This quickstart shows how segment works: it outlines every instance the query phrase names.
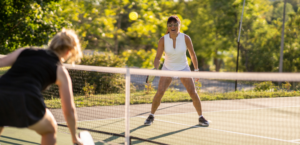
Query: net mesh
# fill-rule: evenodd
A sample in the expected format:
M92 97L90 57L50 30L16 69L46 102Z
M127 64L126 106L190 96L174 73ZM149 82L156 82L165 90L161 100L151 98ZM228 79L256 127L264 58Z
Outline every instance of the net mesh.
M114 73L110 73L80 70L68 69L69 73L71 77L73 86L74 100L77 109L78 119L78 126L81 130L85 130L89 129L97 131L104 131L100 133L98 132L93 132L92 135L96 140L100 141L111 142L112 140L117 143L121 143L124 142L124 138L121 137L125 135L124 134L124 119L125 111L124 113L125 91L125 78L124 74ZM53 114L59 125L66 125L66 123L62 111L59 96L58 89L56 85L52 85L48 90L44 92L45 101L47 106ZM68 128L61 126L58 128L64 132L68 132ZM120 137L112 134L116 134L123 135Z
M203 72L185 72L138 69L130 69L130 120L130 128L131 144L273 144L300 144L300 82L300 75L291 73L225 73ZM72 80L74 92L74 100L77 108L78 118L78 127L82 129L89 129L95 141L114 144L124 144L125 126L125 96L126 89L125 84L126 74L126 68L93 67L89 66L73 66L66 65L69 71ZM61 109L57 86L51 86L44 94L47 107L51 110L60 126L58 131L68 133ZM152 104L155 101L161 102L155 113L155 118L153 124L145 127L144 123L151 112ZM197 107L197 95L201 100L202 115L210 122L209 128L200 126L198 118L201 113ZM154 75L156 76L152 83L146 83L146 79L148 75ZM163 78L172 80L168 87L168 83L160 81ZM237 91L235 91L235 82L237 79ZM188 83L193 78L194 82ZM164 92L162 88L167 88Z

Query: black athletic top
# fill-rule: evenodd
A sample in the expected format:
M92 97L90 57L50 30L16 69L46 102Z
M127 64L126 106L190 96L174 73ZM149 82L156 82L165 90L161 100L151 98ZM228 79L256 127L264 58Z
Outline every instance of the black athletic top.
M54 53L49 50L32 48L30 48L22 51L15 62L11 67L0 79L0 126L27 127L34 124L44 117L46 107L41 92L47 88L51 84L55 83L56 77L57 66L61 64L58 57Z

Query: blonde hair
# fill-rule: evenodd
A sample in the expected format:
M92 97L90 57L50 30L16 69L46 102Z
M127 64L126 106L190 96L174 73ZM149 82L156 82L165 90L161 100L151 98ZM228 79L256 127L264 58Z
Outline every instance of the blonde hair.
M60 54L70 49L71 55L68 60L68 62L72 63L76 62L80 62L82 55L80 43L78 37L73 30L71 30L63 29L63 30L55 35L51 41L48 47L48 49Z

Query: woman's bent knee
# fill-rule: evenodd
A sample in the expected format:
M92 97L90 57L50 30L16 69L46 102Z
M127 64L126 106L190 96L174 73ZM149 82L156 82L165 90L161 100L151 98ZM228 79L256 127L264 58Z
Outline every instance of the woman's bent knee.
M5 127L0 127L0 137L2 132L4 128Z
M47 134L56 134L57 130L57 124L53 116L49 110L47 109L46 108L46 112L43 118L39 121L33 125L28 127L28 128L33 130L40 134L40 135Z

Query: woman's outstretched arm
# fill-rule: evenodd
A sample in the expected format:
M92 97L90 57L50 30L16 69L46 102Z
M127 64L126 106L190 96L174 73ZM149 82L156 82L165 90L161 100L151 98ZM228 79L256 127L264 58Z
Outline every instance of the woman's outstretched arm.
M18 49L13 52L1 58L0 59L0 67L10 66L14 64L14 63L18 57L19 55L24 49Z

